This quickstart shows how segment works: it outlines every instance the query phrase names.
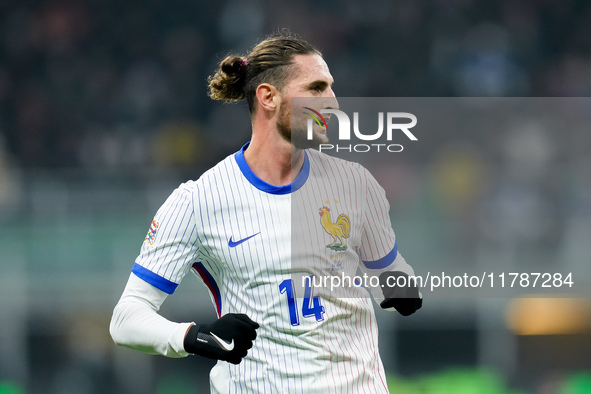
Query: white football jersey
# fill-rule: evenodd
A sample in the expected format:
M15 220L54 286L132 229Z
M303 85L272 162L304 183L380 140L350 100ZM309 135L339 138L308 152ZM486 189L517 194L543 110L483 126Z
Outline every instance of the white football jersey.
M389 206L383 190L367 170L358 164L331 157L313 150L307 150L302 170L291 185L277 187L264 182L253 173L244 159L246 144L239 152L226 158L195 181L181 184L158 211L132 270L137 276L170 295L189 271L195 273L208 288L218 316L228 313L244 313L260 325L253 348L238 366L220 360L210 373L212 392L229 393L241 392L254 393L388 393L384 370L378 352L378 332L372 303L367 289L356 285L340 289L331 289L318 284L322 277L359 275L359 271L375 275L387 270L398 270L413 274L412 269L399 254L389 215Z

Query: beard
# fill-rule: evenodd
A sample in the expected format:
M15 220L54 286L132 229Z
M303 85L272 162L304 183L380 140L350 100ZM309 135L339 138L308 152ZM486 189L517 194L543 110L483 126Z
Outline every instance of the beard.
M307 137L308 132L307 127L307 119L303 116L291 116L291 106L281 106L279 118L276 125L278 132L282 138L293 145L296 149L306 149L310 148L314 149L318 149L320 144L324 144L329 142L329 138L326 134L326 131L322 132L316 131L319 126L315 125L313 127L312 139L310 141Z

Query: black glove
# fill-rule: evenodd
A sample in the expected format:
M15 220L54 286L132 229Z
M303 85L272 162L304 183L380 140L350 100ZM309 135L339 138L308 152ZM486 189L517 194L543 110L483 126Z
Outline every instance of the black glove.
M400 271L388 271L382 273L379 277L380 284L382 288L385 299L379 305L385 309L393 307L403 316L409 316L422 307L422 298L420 298L419 290L415 280L409 280L409 275ZM399 283L405 286L398 286L397 283Z
M236 314L230 313L223 316L211 324L197 325L191 326L186 335L184 341L184 347L187 352L203 356L209 358L227 361L233 364L239 364L247 354L248 349L252 348L253 342L257 335L256 330L260 325L253 321L245 314Z

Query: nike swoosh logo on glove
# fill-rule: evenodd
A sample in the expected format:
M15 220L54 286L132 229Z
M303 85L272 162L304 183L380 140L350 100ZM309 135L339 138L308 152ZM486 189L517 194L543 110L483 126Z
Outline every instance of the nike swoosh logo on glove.
M230 351L234 349L234 339L231 340L233 341L228 342L220 338L214 334L215 333L210 332L210 335L218 342L220 346L222 346L225 350Z

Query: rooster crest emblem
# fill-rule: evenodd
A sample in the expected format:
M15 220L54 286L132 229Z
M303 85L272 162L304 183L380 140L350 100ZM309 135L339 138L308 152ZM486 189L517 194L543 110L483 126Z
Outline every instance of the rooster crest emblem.
M340 214L337 218L335 223L331 222L330 209L327 207L322 207L319 211L321 218L321 224L326 232L333 237L334 242L326 246L326 247L335 251L343 251L347 249L347 245L344 245L343 238L349 238L349 235L351 226L349 217L344 214Z

